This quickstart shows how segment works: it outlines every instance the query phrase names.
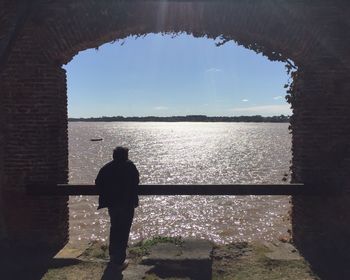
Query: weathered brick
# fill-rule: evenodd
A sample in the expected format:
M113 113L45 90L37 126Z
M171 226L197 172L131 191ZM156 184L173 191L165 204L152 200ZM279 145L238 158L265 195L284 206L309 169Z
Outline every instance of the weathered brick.
M140 35L155 32L188 32L197 37L219 38L233 40L247 48L260 52L272 60L292 60L299 68L292 99L293 113L291 124L293 136L293 181L315 183L315 189L347 186L349 182L350 155L348 145L350 138L350 80L349 71L350 59L349 50L350 40L348 24L349 6L341 1L281 1L277 0L255 1L226 0L220 1L141 1L52 0L48 1L28 1L34 3L25 23L18 31L16 18L24 10L14 1L3 1L5 5L0 8L0 111L0 203L0 226L4 229L0 236L5 234L14 239L44 242L49 246L62 246L68 238L68 220L67 197L57 198L37 198L24 195L24 188L30 181L51 184L67 182L68 155L67 140L67 117L66 74L61 65L67 63L80 51L132 35ZM296 243L305 246L312 246L314 239L323 240L330 245L335 238L345 241L350 234L349 196L335 197L292 197L293 237ZM10 46L10 52L5 52L6 46Z

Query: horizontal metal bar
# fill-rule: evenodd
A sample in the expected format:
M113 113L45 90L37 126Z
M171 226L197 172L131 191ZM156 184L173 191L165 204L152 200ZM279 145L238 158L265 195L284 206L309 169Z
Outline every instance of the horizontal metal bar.
M234 184L232 185L140 185L138 189L139 191L139 195L308 195L327 194L331 192L327 191L323 191L317 188L306 186L303 184ZM27 193L31 195L98 195L98 191L94 185L76 185L61 184L53 186L43 185L32 185L27 187Z

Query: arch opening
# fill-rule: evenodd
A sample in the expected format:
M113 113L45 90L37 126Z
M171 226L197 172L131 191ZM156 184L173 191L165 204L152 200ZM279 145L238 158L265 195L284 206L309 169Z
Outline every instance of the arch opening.
M206 35L212 39L222 36L223 40L235 40L247 47L264 53L272 60L293 60L298 66L298 72L294 75L290 99L294 112L292 119L293 181L309 184L314 188L341 189L347 186L350 167L349 138L350 132L349 97L349 37L346 33L348 7L339 1L320 1L313 4L291 1L182 1L77 1L35 1L31 9L18 9L16 1L9 3L0 16L5 27L1 30L1 55L6 48L6 61L0 74L0 123L4 133L0 138L0 156L1 210L4 227L3 236L26 243L34 240L47 246L62 247L67 239L67 198L54 199L28 198L24 193L25 185L33 181L49 185L67 181L68 152L67 135L66 76L60 65L67 63L79 51L116 39L156 32L187 32L199 37ZM315 256L325 255L323 249L337 252L329 256L340 256L350 235L349 218L349 195L331 197L293 197L292 220L294 241L303 251L315 252Z
M291 140L288 130L288 123L255 123L265 120L255 115L277 116L273 121L278 122L281 114L290 114L289 105L284 101L285 85L288 80L284 63L273 62L231 42L217 47L215 41L183 34L169 36L157 34L151 34L141 39L128 38L120 45L103 45L96 51L86 51L77 56L66 66L68 81L68 98L73 104L68 104L71 114L76 118L69 125L70 153L70 183L93 183L98 170L104 163L110 160L110 152L115 144L129 145L133 158L141 171L141 184L221 184L244 183L281 183L284 176L289 173ZM131 237L134 241L160 234L204 237L216 242L247 241L265 239L269 240L288 235L289 225L287 221L289 202L288 197L272 198L258 197L250 198L194 198L142 198L142 208L136 217ZM108 216L91 210L91 206L97 207L95 199L78 197L71 199L70 237L73 242L87 241L92 237L105 241L108 231ZM166 117L192 115L202 115L228 117L246 115L241 120L251 123L214 122L204 123L185 122L181 123L167 122L155 123L143 122L142 118L137 122L102 123L103 119L96 118L97 123L86 122L90 117L119 116L144 116L156 115ZM85 223L94 225L83 234L80 229ZM102 138L104 142L95 143L88 140L95 137ZM144 105L131 110L135 102ZM169 211L176 204L177 211ZM106 97L108 101L107 107L103 102ZM84 111L84 102L88 108Z

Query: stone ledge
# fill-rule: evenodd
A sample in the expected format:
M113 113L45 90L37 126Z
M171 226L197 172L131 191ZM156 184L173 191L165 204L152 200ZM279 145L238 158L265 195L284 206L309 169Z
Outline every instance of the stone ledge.
M264 242L264 246L268 248L272 252L266 253L265 252L265 256L272 260L292 261L293 260L302 260L302 258L298 251L293 245L289 243L277 242Z
M152 265L155 267L150 271L161 277L167 277L171 276L180 277L189 277L192 279L199 279L203 280L207 279L211 279L212 269L212 259L211 257L213 246L211 242L205 240L185 239L181 245L177 245L172 243L160 243L153 246L148 256L143 257L142 264L147 265Z

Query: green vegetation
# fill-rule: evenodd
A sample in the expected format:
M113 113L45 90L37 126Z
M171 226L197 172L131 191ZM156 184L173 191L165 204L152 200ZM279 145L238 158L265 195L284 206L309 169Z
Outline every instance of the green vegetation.
M142 241L141 241L129 248L129 251L130 257L135 258L139 258L148 254L151 247L157 244L162 243L172 243L176 245L180 245L184 242L183 241L181 237L169 237L157 236L150 239Z
M90 242L88 247L81 256L81 258L88 259L103 259L105 260L109 259L108 247L107 244L101 244L101 243L97 241Z
M45 274L40 280L81 280L83 279L100 280L103 274L107 264L100 262L82 262L74 265L68 265L57 267L53 267L48 269L48 270ZM25 277L20 279L26 279Z
M269 258L265 255L271 251L267 246L261 243L255 243L239 242L226 245L216 245L212 253L213 264L212 265L212 280L293 280L297 279L310 280L316 280L320 278L314 275L306 261L302 258L293 260L275 259ZM67 279L71 280L86 279L100 279L105 272L107 264L106 258L108 258L106 243L105 245L94 241L76 261L70 263L68 262L57 263L48 268L42 279L47 280ZM151 239L143 241L131 246L129 250L129 257L134 268L140 263L142 256L147 255L151 248L158 243L172 243L180 246L183 242L182 238L163 237L158 236ZM171 280L177 278L160 278L155 271L150 271L141 279L150 280L158 280L162 279Z
M282 115L278 116L264 117L260 115L250 116L216 116L194 115L189 115L185 116L179 116L159 117L155 116L139 117L125 117L121 116L105 117L107 116L92 118L69 118L68 120L72 122L76 121L89 122L263 122L284 123L289 122L289 116Z
M268 248L261 244L235 243L237 244L232 244L216 247L213 254L213 280L285 280L293 280L297 279L310 280L314 280L318 279L313 273L307 263L303 259L299 260L270 260L265 254L271 251Z

